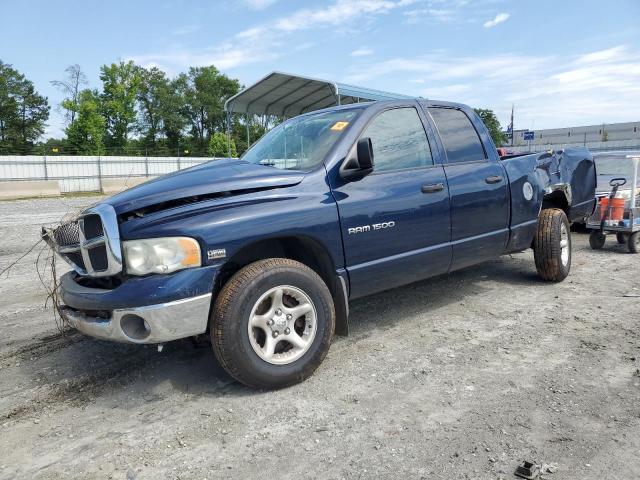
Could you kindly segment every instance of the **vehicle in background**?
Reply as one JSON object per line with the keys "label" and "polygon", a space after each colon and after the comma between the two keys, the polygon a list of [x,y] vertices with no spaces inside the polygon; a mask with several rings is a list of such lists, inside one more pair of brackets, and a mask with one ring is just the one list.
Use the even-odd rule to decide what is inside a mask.
{"label": "vehicle in background", "polygon": [[517,155],[517,152],[514,151],[506,147],[499,147],[497,148],[498,156],[502,158]]}
{"label": "vehicle in background", "polygon": [[639,253],[640,246],[640,152],[621,151],[601,153],[595,156],[597,179],[596,196],[598,200],[598,206],[594,213],[587,223],[587,227],[591,229],[590,244],[593,249],[600,249],[605,245],[607,233],[615,233],[618,243],[627,245],[630,253]]}
{"label": "vehicle in background", "polygon": [[313,112],[290,119],[270,131],[238,160],[223,160],[195,167],[142,184],[105,200],[54,231],[44,230],[43,236],[75,269],[61,277],[60,290],[65,318],[80,331],[99,338],[134,343],[157,343],[208,333],[220,364],[236,379],[252,387],[277,388],[297,383],[311,375],[327,354],[333,333],[347,334],[350,300],[494,259],[501,255],[533,248],[536,268],[543,280],[558,282],[568,276],[571,265],[570,222],[589,217],[595,205],[595,171],[591,153],[581,148],[500,158],[486,127],[470,107],[454,103],[409,99],[346,105]]}

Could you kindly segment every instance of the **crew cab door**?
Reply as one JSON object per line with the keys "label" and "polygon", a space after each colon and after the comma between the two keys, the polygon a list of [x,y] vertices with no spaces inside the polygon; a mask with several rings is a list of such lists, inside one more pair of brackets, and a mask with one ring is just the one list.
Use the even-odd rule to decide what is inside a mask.
{"label": "crew cab door", "polygon": [[[495,155],[484,146],[494,146],[482,124],[474,125],[470,117],[476,122],[480,122],[471,111],[469,116],[460,108],[430,106],[429,111],[438,131],[446,159],[444,167],[448,183],[451,203],[451,214],[452,270],[460,268],[499,256],[504,253],[509,235],[509,223],[510,209],[508,181],[505,171]],[[482,140],[478,132],[482,133]]]}
{"label": "crew cab door", "polygon": [[339,212],[346,264],[351,286],[350,297],[354,298],[390,288],[447,271],[451,261],[449,203],[449,194],[443,166],[434,162],[425,128],[432,132],[423,113],[412,104],[408,106],[390,108],[377,112],[368,122],[358,138],[370,137],[372,143],[375,166],[372,173],[356,181],[341,181],[333,189]]}

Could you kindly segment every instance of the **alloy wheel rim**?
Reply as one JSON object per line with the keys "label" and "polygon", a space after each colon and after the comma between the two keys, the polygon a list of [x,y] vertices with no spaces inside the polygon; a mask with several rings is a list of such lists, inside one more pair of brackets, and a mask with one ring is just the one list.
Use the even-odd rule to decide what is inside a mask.
{"label": "alloy wheel rim", "polygon": [[248,332],[251,345],[255,353],[265,362],[276,365],[285,365],[294,362],[303,356],[311,347],[317,331],[317,313],[311,298],[302,290],[296,287],[288,285],[281,285],[270,289],[257,300],[251,311],[248,324]]}

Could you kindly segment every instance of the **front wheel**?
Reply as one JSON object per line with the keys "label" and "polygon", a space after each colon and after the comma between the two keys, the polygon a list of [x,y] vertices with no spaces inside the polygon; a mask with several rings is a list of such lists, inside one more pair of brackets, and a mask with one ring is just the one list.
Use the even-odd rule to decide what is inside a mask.
{"label": "front wheel", "polygon": [[210,321],[210,331],[214,353],[228,373],[243,384],[255,388],[275,389],[285,387],[302,381],[311,375],[322,362],[328,351],[335,327],[335,313],[332,297],[321,277],[312,270],[299,262],[282,258],[273,258],[255,262],[241,269],[225,284],[215,303]]}
{"label": "front wheel", "polygon": [[533,245],[536,268],[538,273],[544,280],[556,282],[562,281],[568,276],[571,265],[571,241],[570,226],[564,211],[557,209],[546,209],[541,211],[538,222],[538,226]]}

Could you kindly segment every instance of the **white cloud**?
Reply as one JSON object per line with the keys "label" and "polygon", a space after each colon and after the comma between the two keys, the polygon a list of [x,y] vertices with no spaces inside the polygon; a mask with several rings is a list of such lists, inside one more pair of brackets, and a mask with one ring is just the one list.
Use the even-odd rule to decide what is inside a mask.
{"label": "white cloud", "polygon": [[408,11],[403,13],[407,18],[409,23],[416,23],[421,20],[424,19],[434,20],[438,22],[449,22],[453,20],[457,12],[455,9],[429,8],[422,8]]}
{"label": "white cloud", "polygon": [[[164,65],[165,70],[173,71],[188,67],[214,64],[221,69],[229,69],[253,63],[273,60],[283,55],[308,47],[310,43],[305,43],[294,48],[290,47],[290,42],[284,43],[284,37],[298,31],[343,25],[357,18],[367,17],[371,18],[410,6],[420,0],[336,0],[323,7],[299,9],[288,15],[282,16],[271,22],[255,25],[240,32],[223,44],[199,49],[177,49],[173,51],[133,55],[129,58],[140,64]],[[256,7],[267,6],[270,0],[248,0],[248,3]]]}
{"label": "white cloud", "polygon": [[421,23],[433,23],[438,24],[455,22],[465,24],[482,22],[489,8],[493,9],[495,4],[503,0],[421,0],[415,3],[417,8],[412,9],[402,12],[406,19],[406,23],[412,24]]}
{"label": "white cloud", "polygon": [[293,13],[276,21],[274,26],[275,30],[283,32],[288,32],[307,29],[311,27],[315,28],[325,26],[333,26],[346,23],[355,18],[365,15],[376,15],[385,14],[395,9],[413,4],[413,0],[337,0],[326,7],[311,9],[303,9]]}
{"label": "white cloud", "polygon": [[194,52],[183,50],[169,51],[165,53],[133,56],[129,58],[136,63],[146,67],[153,66],[158,66],[166,70],[170,73],[175,72],[175,68],[179,69],[191,66],[199,66],[214,65],[220,69],[229,69],[256,62],[273,60],[279,56],[274,52],[269,53],[261,50],[253,50],[250,48],[241,48],[235,47],[231,44],[227,44],[219,47]]}
{"label": "white cloud", "polygon": [[423,56],[412,58],[401,57],[354,67],[344,81],[369,85],[373,87],[432,98],[462,102],[474,106],[494,109],[503,125],[507,125],[512,102],[516,106],[516,128],[545,128],[640,120],[640,88],[640,50],[625,46],[617,47],[575,55],[528,56],[515,54],[472,56],[454,56],[445,51],[439,51]]}
{"label": "white cloud", "polygon": [[182,36],[191,34],[196,32],[200,29],[200,25],[187,25],[176,29],[171,32],[172,35],[178,36]]}
{"label": "white cloud", "polygon": [[623,58],[627,55],[628,51],[628,47],[623,45],[611,48],[586,54],[579,56],[576,62],[581,63],[589,64],[589,63],[609,61],[615,60],[619,60]]}
{"label": "white cloud", "polygon": [[448,52],[436,51],[429,55],[413,58],[400,57],[372,64],[365,68],[360,67],[348,76],[348,82],[367,82],[375,78],[398,72],[411,72],[429,76],[421,79],[431,81],[436,80],[440,81],[444,80],[449,81],[457,79],[476,76],[495,77],[505,77],[505,69],[517,68],[518,74],[532,72],[543,66],[546,59],[540,59],[518,55],[498,55],[486,57],[452,57]]}
{"label": "white cloud", "polygon": [[453,84],[449,85],[434,87],[428,87],[423,90],[423,96],[427,98],[435,98],[439,99],[456,98],[473,90],[473,84]]}
{"label": "white cloud", "polygon": [[490,20],[487,21],[483,24],[484,28],[492,28],[504,22],[510,18],[510,14],[508,13],[498,13],[495,17],[494,19]]}
{"label": "white cloud", "polygon": [[352,51],[349,56],[355,57],[359,57],[368,56],[373,54],[373,50],[369,48],[364,47]]}
{"label": "white cloud", "polygon": [[248,6],[250,8],[254,10],[262,10],[274,4],[278,0],[242,0],[242,2]]}

